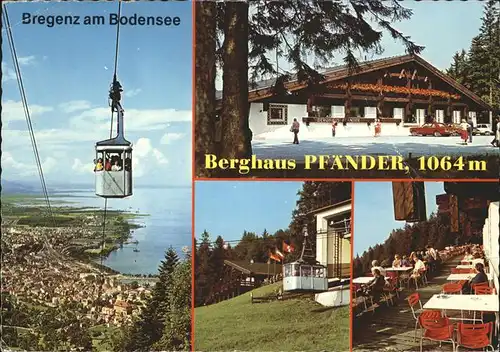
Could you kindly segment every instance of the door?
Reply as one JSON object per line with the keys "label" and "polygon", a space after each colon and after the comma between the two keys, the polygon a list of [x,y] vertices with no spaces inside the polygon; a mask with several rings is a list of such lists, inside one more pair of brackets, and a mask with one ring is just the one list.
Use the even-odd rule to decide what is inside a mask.
{"label": "door", "polygon": [[416,112],[416,117],[418,125],[422,126],[425,122],[425,109],[417,109]]}
{"label": "door", "polygon": [[436,122],[440,123],[444,123],[444,110],[436,110]]}

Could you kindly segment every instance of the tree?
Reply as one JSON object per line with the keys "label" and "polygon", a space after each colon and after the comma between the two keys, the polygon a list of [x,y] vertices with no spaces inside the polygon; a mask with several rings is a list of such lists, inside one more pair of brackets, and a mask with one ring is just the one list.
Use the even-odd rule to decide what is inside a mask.
{"label": "tree", "polygon": [[454,55],[451,67],[446,71],[449,75],[481,97],[484,100],[488,102],[496,109],[500,109],[500,16],[499,12],[500,6],[496,0],[490,0],[485,5],[479,34],[472,39],[467,55],[464,50]]}
{"label": "tree", "polygon": [[165,326],[165,318],[170,312],[169,300],[167,298],[172,287],[171,285],[173,274],[179,264],[179,259],[177,254],[171,246],[165,253],[165,258],[161,263],[159,269],[159,280],[153,289],[151,297],[148,299],[139,319],[128,334],[128,339],[124,346],[126,351],[149,351],[153,345],[161,339]]}
{"label": "tree", "polygon": [[216,78],[216,59],[215,55],[216,47],[216,23],[214,19],[216,16],[216,3],[212,1],[197,1],[195,4],[195,19],[196,27],[195,38],[196,42],[195,49],[195,83],[196,87],[195,96],[195,135],[204,137],[194,139],[195,147],[195,174],[199,176],[209,176],[209,170],[203,167],[204,164],[205,154],[214,154],[215,150],[216,100],[215,80]]}
{"label": "tree", "polygon": [[189,351],[191,348],[191,299],[192,295],[191,286],[191,260],[189,254],[184,261],[176,266],[171,278],[171,289],[169,290],[166,298],[168,303],[169,309],[164,318],[165,322],[165,326],[160,340],[153,345],[153,350],[184,351]]}
{"label": "tree", "polygon": [[[250,67],[252,83],[259,77],[274,75],[277,83],[284,84],[291,76],[287,73],[279,72],[268,57],[270,53],[286,58],[293,66],[299,81],[306,82],[312,90],[323,77],[308,63],[311,55],[322,64],[330,64],[337,54],[342,53],[344,62],[353,70],[358,66],[354,52],[382,53],[380,43],[383,33],[374,29],[366,17],[371,17],[380,27],[389,32],[392,37],[401,41],[409,53],[418,53],[424,48],[416,45],[406,36],[392,27],[392,23],[410,18],[413,12],[401,6],[400,2],[376,0],[369,1],[352,0],[348,3],[329,1],[272,1],[238,2],[218,2],[215,17],[212,2],[198,2],[196,9],[197,32],[206,32],[197,36],[196,52],[196,60],[207,65],[209,72],[196,78],[196,95],[202,98],[196,112],[197,125],[195,152],[197,164],[201,161],[203,154],[218,144],[222,146],[218,152],[219,157],[248,157],[251,153],[251,132],[249,128],[248,79],[248,68]],[[223,73],[223,92],[221,120],[222,124],[221,141],[215,140],[216,133],[208,127],[210,121],[215,125],[215,81],[212,74],[213,62],[210,58],[218,57]],[[215,31],[219,38],[220,48],[214,48]],[[203,172],[198,165],[198,172]],[[276,92],[280,92],[276,84]]]}

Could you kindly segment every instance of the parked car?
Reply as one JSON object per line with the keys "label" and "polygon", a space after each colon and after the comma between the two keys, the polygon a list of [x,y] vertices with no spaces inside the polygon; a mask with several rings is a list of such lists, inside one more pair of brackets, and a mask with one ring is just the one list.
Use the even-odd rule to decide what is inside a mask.
{"label": "parked car", "polygon": [[410,127],[410,134],[413,136],[427,136],[432,135],[437,137],[442,136],[450,136],[455,133],[453,129],[446,125],[442,123],[427,123],[418,127]]}
{"label": "parked car", "polygon": [[451,135],[454,136],[459,136],[461,135],[462,127],[458,124],[447,124],[447,126],[451,131],[452,132]]}
{"label": "parked car", "polygon": [[490,125],[488,124],[478,124],[476,127],[479,135],[484,135],[488,136],[489,135],[493,135],[493,132]]}

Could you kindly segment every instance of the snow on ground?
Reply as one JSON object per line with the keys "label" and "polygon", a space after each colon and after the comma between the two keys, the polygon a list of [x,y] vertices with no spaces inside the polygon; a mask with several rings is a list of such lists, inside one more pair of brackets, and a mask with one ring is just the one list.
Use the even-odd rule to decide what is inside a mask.
{"label": "snow on ground", "polygon": [[492,136],[473,136],[473,144],[463,145],[460,137],[424,137],[402,136],[358,137],[326,137],[307,139],[307,135],[299,134],[300,145],[292,144],[293,134],[288,131],[286,138],[256,139],[252,142],[253,152],[259,159],[276,159],[280,158],[302,160],[305,155],[398,155],[406,157],[411,153],[413,157],[425,155],[453,156],[482,155],[500,155],[500,149],[491,145]]}

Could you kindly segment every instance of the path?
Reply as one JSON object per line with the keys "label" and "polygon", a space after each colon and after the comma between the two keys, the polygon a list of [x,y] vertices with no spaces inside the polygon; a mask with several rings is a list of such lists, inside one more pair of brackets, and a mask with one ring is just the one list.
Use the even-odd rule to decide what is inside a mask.
{"label": "path", "polygon": [[[396,306],[387,307],[385,304],[377,310],[373,316],[366,314],[362,317],[353,321],[353,352],[370,351],[399,352],[420,351],[420,346],[419,332],[417,332],[417,338],[414,342],[414,332],[415,322],[406,299],[413,291],[406,290],[402,292],[399,300],[395,299]],[[419,289],[418,291],[423,305],[434,295],[441,292],[442,285],[446,283],[446,279],[452,269],[459,264],[460,258],[456,257],[443,264],[441,271],[438,275],[429,280],[429,285]],[[439,344],[424,339],[424,347],[423,351],[441,351],[445,352],[453,350],[451,343],[443,343],[440,349]]]}

